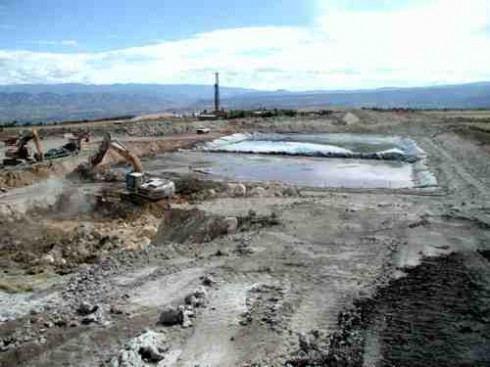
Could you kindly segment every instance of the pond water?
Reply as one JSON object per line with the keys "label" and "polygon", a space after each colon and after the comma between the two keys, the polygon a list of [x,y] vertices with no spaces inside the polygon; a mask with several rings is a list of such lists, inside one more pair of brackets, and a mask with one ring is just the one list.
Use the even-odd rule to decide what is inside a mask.
{"label": "pond water", "polygon": [[191,171],[203,173],[214,179],[242,181],[275,181],[294,185],[324,188],[410,188],[424,186],[432,186],[436,184],[434,176],[429,172],[425,164],[425,154],[412,140],[398,137],[344,134],[323,134],[317,135],[295,134],[235,134],[203,145],[195,150],[161,154],[143,161],[146,171],[161,175],[166,172],[176,172],[183,173]]}

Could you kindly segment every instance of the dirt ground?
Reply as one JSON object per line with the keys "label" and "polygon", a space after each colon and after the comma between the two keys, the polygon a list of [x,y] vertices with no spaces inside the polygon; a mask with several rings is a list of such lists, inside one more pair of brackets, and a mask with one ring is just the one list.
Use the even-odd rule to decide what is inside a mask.
{"label": "dirt ground", "polygon": [[[177,195],[168,201],[143,206],[112,198],[109,192],[123,182],[73,182],[64,178],[59,190],[43,183],[9,191],[0,197],[0,259],[3,271],[0,277],[0,366],[397,366],[490,366],[490,174],[490,138],[465,134],[467,123],[437,113],[349,111],[359,119],[344,119],[345,110],[325,117],[270,120],[266,119],[208,122],[187,122],[171,128],[165,123],[141,121],[139,127],[106,124],[105,128],[114,129],[142,155],[190,147],[196,142],[235,131],[320,132],[350,132],[400,135],[413,138],[427,154],[429,167],[438,179],[439,187],[427,189],[316,189],[266,182],[214,182],[190,173],[176,178]],[[188,133],[198,126],[210,126],[213,135],[201,138]],[[109,157],[106,166],[119,163]],[[35,202],[25,198],[43,197]]]}

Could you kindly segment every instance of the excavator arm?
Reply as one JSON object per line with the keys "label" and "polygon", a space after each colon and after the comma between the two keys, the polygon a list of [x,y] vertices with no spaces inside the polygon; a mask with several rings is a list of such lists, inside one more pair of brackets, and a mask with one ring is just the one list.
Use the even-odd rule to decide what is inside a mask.
{"label": "excavator arm", "polygon": [[137,156],[135,155],[127,148],[120,142],[116,140],[114,140],[110,142],[110,148],[112,149],[125,159],[125,160],[131,164],[133,168],[133,172],[138,173],[143,173],[143,169],[141,163],[141,162]]}
{"label": "excavator arm", "polygon": [[96,166],[101,163],[108,150],[112,149],[133,166],[133,172],[137,172],[142,173],[143,169],[139,158],[135,155],[126,147],[120,142],[116,140],[112,140],[111,135],[106,133],[103,140],[100,145],[98,150],[91,158],[90,156],[88,167],[84,168],[91,170]]}
{"label": "excavator arm", "polygon": [[36,150],[36,152],[34,155],[35,159],[38,161],[42,161],[43,159],[43,153],[41,145],[40,140],[38,133],[36,129],[33,129],[32,132],[32,138],[34,142]]}

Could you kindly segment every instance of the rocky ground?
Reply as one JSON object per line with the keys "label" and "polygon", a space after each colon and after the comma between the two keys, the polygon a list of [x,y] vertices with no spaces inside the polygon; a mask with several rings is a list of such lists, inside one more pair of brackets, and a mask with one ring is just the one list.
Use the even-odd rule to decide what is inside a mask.
{"label": "rocky ground", "polygon": [[[485,366],[490,364],[490,278],[489,265],[490,213],[488,188],[489,144],[481,135],[478,140],[456,130],[453,121],[421,113],[405,114],[354,110],[348,115],[343,111],[323,118],[219,122],[212,126],[216,133],[257,130],[266,131],[387,133],[412,137],[427,152],[431,169],[440,183],[437,189],[385,190],[322,190],[269,183],[211,182],[195,176],[182,176],[177,179],[178,194],[172,200],[142,207],[113,199],[107,192],[102,200],[94,200],[94,183],[89,190],[82,184],[60,192],[48,205],[17,205],[29,192],[10,190],[2,199],[0,254],[3,272],[0,277],[0,366],[326,366]],[[145,123],[131,134],[146,135]],[[98,189],[113,185],[106,182],[95,185]]]}

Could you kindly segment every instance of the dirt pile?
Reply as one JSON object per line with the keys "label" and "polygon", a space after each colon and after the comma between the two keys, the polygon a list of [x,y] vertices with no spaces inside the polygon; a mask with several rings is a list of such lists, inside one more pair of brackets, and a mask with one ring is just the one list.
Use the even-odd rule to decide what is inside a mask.
{"label": "dirt pile", "polygon": [[0,187],[7,188],[12,188],[23,187],[31,185],[34,183],[44,179],[47,179],[53,171],[46,167],[33,167],[29,170],[15,171],[8,171],[0,172]]}
{"label": "dirt pile", "polygon": [[490,274],[488,260],[473,252],[455,253],[442,257],[425,259],[420,266],[406,270],[406,276],[390,283],[387,287],[380,289],[371,306],[373,311],[370,330],[377,331],[380,347],[380,360],[383,365],[410,366],[459,366],[466,365],[481,366],[490,364]]}
{"label": "dirt pile", "polygon": [[378,289],[373,297],[356,301],[354,309],[339,313],[337,330],[327,335],[318,330],[299,336],[300,351],[288,361],[291,366],[321,366],[326,365],[359,367],[365,365],[396,366],[461,366],[465,365],[482,366],[490,364],[490,345],[488,341],[490,330],[490,274],[488,268],[488,260],[476,252],[454,253],[445,256],[424,259],[420,265],[404,269],[405,276],[391,281],[385,286]]}
{"label": "dirt pile", "polygon": [[54,204],[44,208],[32,208],[25,214],[11,212],[0,215],[1,230],[0,235],[0,256],[3,260],[31,270],[36,273],[49,269],[64,272],[80,264],[93,263],[115,250],[140,250],[149,246],[157,233],[157,229],[165,208],[157,205],[137,206],[128,202],[95,200],[93,196],[86,197],[78,191],[67,189],[60,194]]}
{"label": "dirt pile", "polygon": [[246,231],[279,224],[279,220],[275,214],[267,215],[258,215],[252,211],[245,216],[233,217],[228,217],[210,214],[196,208],[190,209],[173,208],[167,214],[158,229],[155,241],[157,245],[165,242],[184,243],[198,243],[209,242],[218,237],[234,233],[238,231]]}

